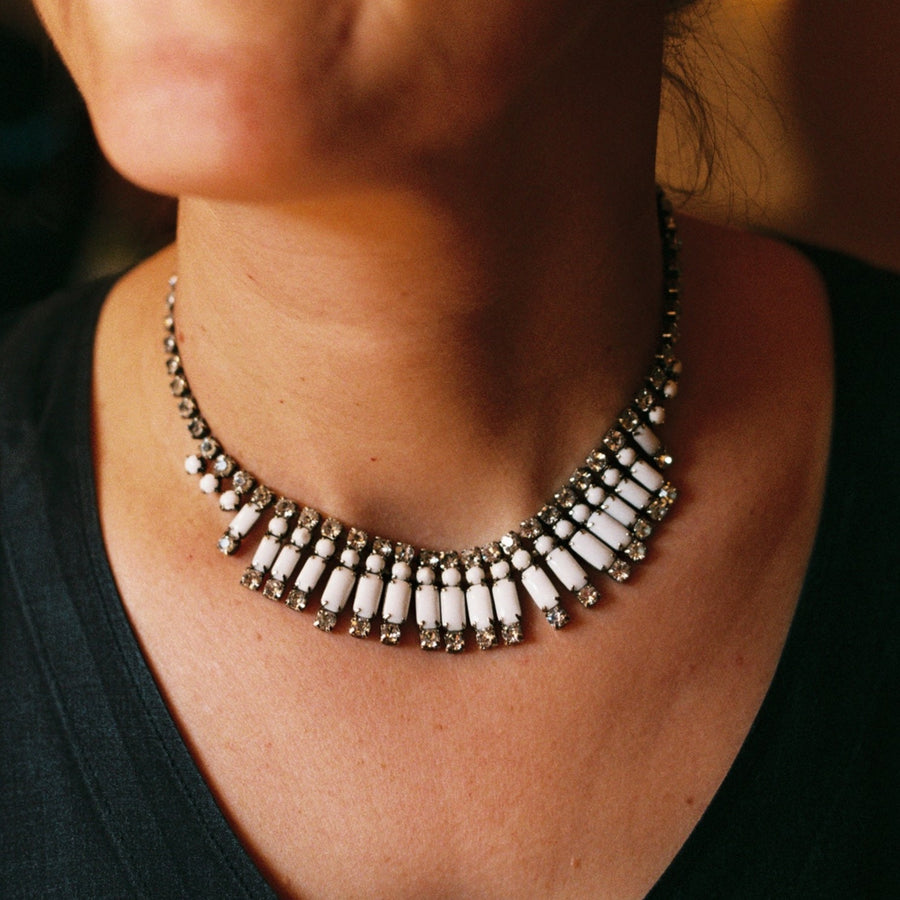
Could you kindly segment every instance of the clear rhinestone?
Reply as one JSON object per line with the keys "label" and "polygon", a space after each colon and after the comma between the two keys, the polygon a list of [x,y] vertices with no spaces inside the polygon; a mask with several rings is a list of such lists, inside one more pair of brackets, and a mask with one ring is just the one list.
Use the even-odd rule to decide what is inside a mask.
{"label": "clear rhinestone", "polygon": [[321,526],[321,532],[324,537],[333,540],[337,538],[341,533],[343,529],[342,523],[338,520],[332,517],[329,517],[324,520]]}
{"label": "clear rhinestone", "polygon": [[415,560],[416,554],[415,548],[408,544],[404,543],[396,543],[394,551],[396,560],[403,563],[410,564]]}
{"label": "clear rhinestone", "polygon": [[180,356],[174,355],[167,358],[166,363],[166,369],[168,374],[173,376],[179,373],[181,369],[181,361]]}
{"label": "clear rhinestone", "polygon": [[218,549],[225,555],[230,555],[236,552],[240,545],[239,539],[234,536],[229,532],[227,532],[218,540],[217,545]]}
{"label": "clear rhinestone", "polygon": [[225,454],[219,454],[215,459],[213,463],[213,472],[220,477],[226,477],[231,475],[235,468],[235,461]]}
{"label": "clear rhinestone", "polygon": [[578,600],[584,607],[589,608],[595,606],[601,599],[600,591],[594,585],[587,585],[579,590],[576,596]]}
{"label": "clear rhinestone", "polygon": [[351,636],[363,639],[368,637],[371,631],[371,619],[354,614],[351,620],[349,628],[349,633]]}
{"label": "clear rhinestone", "polygon": [[393,551],[393,544],[388,540],[377,536],[374,540],[372,549],[374,553],[384,558],[390,557]]}
{"label": "clear rhinestone", "polygon": [[482,551],[478,548],[469,548],[460,552],[460,557],[463,567],[467,569],[473,568],[481,566],[483,560]]}
{"label": "clear rhinestone", "polygon": [[575,492],[571,488],[567,487],[559,491],[553,498],[561,509],[570,509],[578,502],[578,498]]}
{"label": "clear rhinestone", "polygon": [[367,533],[356,528],[349,528],[346,540],[347,547],[356,551],[362,551],[365,547],[368,540]]}
{"label": "clear rhinestone", "polygon": [[496,646],[498,642],[494,626],[490,625],[485,628],[476,631],[476,643],[480,650],[487,650]]}
{"label": "clear rhinestone", "polygon": [[259,590],[263,581],[263,574],[252,567],[248,567],[245,571],[241,579],[241,585],[251,590]]}
{"label": "clear rhinestone", "polygon": [[522,522],[520,527],[521,533],[525,538],[532,541],[539,537],[544,532],[540,522],[535,516]]}
{"label": "clear rhinestone", "polygon": [[231,482],[232,488],[239,496],[250,491],[254,484],[254,479],[251,474],[243,470],[239,470],[233,474]]}
{"label": "clear rhinestone", "polygon": [[167,314],[164,318],[163,323],[164,330],[170,332],[174,332],[174,319],[171,314]]}
{"label": "clear rhinestone", "polygon": [[181,375],[175,375],[170,382],[170,389],[173,395],[178,396],[183,396],[188,390],[188,381]]}
{"label": "clear rhinestone", "polygon": [[390,622],[382,622],[380,630],[380,637],[381,643],[392,646],[398,644],[401,636],[401,627],[399,624]]}
{"label": "clear rhinestone", "polygon": [[263,485],[259,485],[253,492],[250,498],[250,503],[259,509],[263,509],[271,503],[274,498],[274,496],[270,489]]}
{"label": "clear rhinestone", "polygon": [[594,472],[598,472],[602,473],[609,466],[609,461],[606,455],[602,449],[597,448],[592,450],[587,460],[587,464],[589,469]]}
{"label": "clear rhinestone", "polygon": [[516,622],[512,624],[501,624],[501,637],[506,645],[520,644],[524,639],[524,634],[522,626],[520,622]]}
{"label": "clear rhinestone", "polygon": [[221,447],[215,439],[211,437],[205,437],[199,445],[199,453],[204,457],[208,459],[212,459],[218,455],[221,451]]}
{"label": "clear rhinestone", "polygon": [[646,558],[647,552],[647,547],[642,541],[632,541],[625,549],[625,553],[631,561],[638,562],[642,561]]}
{"label": "clear rhinestone", "polygon": [[189,433],[193,438],[198,439],[206,437],[209,433],[209,426],[203,418],[198,416],[190,420],[187,427]]}
{"label": "clear rhinestone", "polygon": [[419,551],[418,562],[419,568],[430,568],[436,570],[441,567],[441,554],[436,551],[425,549]]}
{"label": "clear rhinestone", "polygon": [[460,564],[460,556],[458,552],[454,551],[447,551],[439,555],[440,566],[443,570],[458,569]]}
{"label": "clear rhinestone", "polygon": [[569,623],[570,619],[568,614],[562,605],[558,605],[544,612],[545,616],[548,622],[556,629],[561,629]]}
{"label": "clear rhinestone", "polygon": [[649,504],[646,510],[648,516],[654,521],[658,522],[665,518],[668,511],[668,503],[663,497],[657,497]]}
{"label": "clear rhinestone", "polygon": [[545,524],[551,527],[561,520],[562,516],[562,513],[557,507],[550,505],[543,507],[538,514],[538,518]]}
{"label": "clear rhinestone", "polygon": [[317,611],[314,623],[315,627],[323,631],[329,632],[333,630],[337,622],[337,614],[323,607]]}
{"label": "clear rhinestone", "polygon": [[652,385],[657,390],[661,390],[668,377],[668,374],[664,366],[659,365],[655,365],[648,376],[648,379]]}
{"label": "clear rhinestone", "polygon": [[577,490],[583,492],[589,489],[592,484],[592,475],[590,469],[580,468],[573,473],[569,480],[570,485]]}
{"label": "clear rhinestone", "polygon": [[163,342],[163,346],[166,353],[171,354],[177,353],[177,344],[174,337],[171,334],[165,337]]}
{"label": "clear rhinestone", "polygon": [[284,582],[278,579],[270,578],[266,583],[262,593],[266,598],[273,600],[279,600],[282,598],[285,588]]}
{"label": "clear rhinestone", "polygon": [[444,642],[445,648],[448,653],[459,653],[464,649],[465,643],[465,636],[463,631],[447,631],[444,635]]}
{"label": "clear rhinestone", "polygon": [[197,403],[189,395],[181,398],[178,404],[178,412],[182,418],[189,419],[195,416],[198,411]]}
{"label": "clear rhinestone", "polygon": [[608,569],[607,574],[615,581],[619,583],[625,582],[631,576],[631,567],[629,563],[622,559],[616,559]]}
{"label": "clear rhinestone", "polygon": [[495,541],[490,543],[483,548],[482,549],[482,555],[484,560],[488,565],[492,565],[500,561],[503,555],[500,543]]}
{"label": "clear rhinestone", "polygon": [[299,525],[310,529],[314,528],[318,523],[320,519],[320,515],[316,510],[309,507],[304,507],[300,513],[298,521]]}
{"label": "clear rhinestone", "polygon": [[499,542],[502,549],[507,555],[511,555],[521,548],[521,542],[518,534],[512,531],[505,534],[501,537]]}
{"label": "clear rhinestone", "polygon": [[655,394],[647,388],[643,388],[638,394],[635,401],[639,409],[645,412],[649,410],[656,402]]}
{"label": "clear rhinestone", "polygon": [[297,504],[293,501],[285,497],[281,497],[277,501],[274,507],[274,512],[276,516],[287,519],[293,518],[297,513]]}
{"label": "clear rhinestone", "polygon": [[678,494],[678,490],[672,483],[667,482],[659,489],[659,496],[666,499],[669,505],[673,504],[677,500]]}
{"label": "clear rhinestone", "polygon": [[428,628],[420,627],[419,634],[420,648],[426,650],[435,650],[440,649],[442,642],[440,629],[434,628]]}
{"label": "clear rhinestone", "polygon": [[652,524],[645,519],[639,519],[633,524],[632,531],[635,537],[640,540],[646,540],[651,536],[653,529]]}
{"label": "clear rhinestone", "polygon": [[604,444],[614,453],[616,453],[624,447],[626,442],[626,437],[619,429],[610,429],[604,437]]}
{"label": "clear rhinestone", "polygon": [[627,409],[619,416],[619,422],[626,431],[632,431],[640,425],[640,418],[636,412],[631,409]]}
{"label": "clear rhinestone", "polygon": [[306,607],[308,600],[308,596],[306,592],[294,586],[288,593],[285,599],[285,603],[291,608],[297,610],[301,610]]}

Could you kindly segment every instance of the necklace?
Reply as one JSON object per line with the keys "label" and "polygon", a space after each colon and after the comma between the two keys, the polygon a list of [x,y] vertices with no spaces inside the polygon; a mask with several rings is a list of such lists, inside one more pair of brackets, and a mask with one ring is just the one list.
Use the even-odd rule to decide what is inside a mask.
{"label": "necklace", "polygon": [[662,242],[663,322],[654,359],[642,386],[580,467],[536,514],[494,542],[462,551],[437,551],[379,537],[276,493],[240,466],[213,435],[193,395],[176,344],[174,315],[177,275],[169,280],[164,344],[171,389],[191,436],[199,442],[196,453],[186,457],[185,471],[198,477],[201,492],[218,495],[220,508],[232,516],[217,546],[224,555],[234,555],[252,532],[265,523],[265,529],[241,578],[242,586],[301,611],[314,596],[320,603],[313,622],[322,631],[332,631],[349,603],[352,610],[348,633],[358,638],[368,638],[378,617],[381,643],[396,646],[412,606],[422,649],[458,652],[465,647],[467,627],[473,629],[478,648],[518,644],[524,639],[520,596],[529,596],[554,628],[563,628],[570,618],[560,599],[559,585],[589,608],[600,602],[600,590],[592,580],[600,573],[621,584],[647,555],[647,540],[672,507],[678,492],[663,474],[672,461],[653,429],[665,419],[665,402],[676,394],[681,365],[672,352],[678,336],[680,279],[677,236],[671,206],[660,190],[657,202]]}

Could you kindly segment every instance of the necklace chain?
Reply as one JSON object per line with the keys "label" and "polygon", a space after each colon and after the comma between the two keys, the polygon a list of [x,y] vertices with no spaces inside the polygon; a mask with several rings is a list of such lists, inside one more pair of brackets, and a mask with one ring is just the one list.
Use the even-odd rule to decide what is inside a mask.
{"label": "necklace chain", "polygon": [[529,595],[552,626],[562,629],[570,618],[560,599],[560,588],[573,594],[584,607],[595,607],[602,597],[595,582],[600,573],[621,584],[647,555],[647,540],[672,507],[678,493],[664,474],[672,461],[654,431],[665,419],[665,402],[676,394],[681,365],[674,355],[680,308],[679,241],[670,203],[659,190],[658,205],[663,252],[663,322],[654,359],[643,384],[602,439],[548,503],[516,529],[483,546],[460,551],[437,551],[379,537],[276,493],[239,465],[212,433],[191,390],[176,343],[174,318],[176,275],[169,280],[164,344],[171,389],[198,449],[185,460],[186,472],[199,478],[200,491],[219,496],[219,506],[232,516],[217,546],[224,555],[234,555],[251,533],[265,523],[265,530],[241,579],[242,586],[301,611],[314,596],[319,604],[313,623],[322,631],[332,631],[348,604],[352,610],[348,633],[359,638],[369,637],[378,618],[381,643],[396,646],[413,607],[422,649],[463,650],[468,629],[473,629],[478,648],[519,644],[524,638],[520,597]]}

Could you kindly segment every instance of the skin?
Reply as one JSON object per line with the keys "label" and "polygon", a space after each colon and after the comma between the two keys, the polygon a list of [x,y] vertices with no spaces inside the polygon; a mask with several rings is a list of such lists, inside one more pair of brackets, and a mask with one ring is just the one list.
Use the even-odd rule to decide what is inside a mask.
{"label": "skin", "polygon": [[[575,626],[557,635],[528,613],[526,646],[454,659],[320,635],[300,616],[236,587],[241,564],[223,562],[214,547],[222,515],[176,472],[191,446],[166,390],[158,339],[165,278],[179,271],[178,338],[193,388],[221,440],[276,489],[376,532],[424,545],[461,547],[491,540],[534,511],[592,446],[637,385],[653,351],[659,302],[653,168],[663,6],[654,2],[286,2],[145,4],[40,0],[39,11],[82,87],[105,149],[122,171],[149,187],[182,195],[178,243],[119,280],[104,309],[96,342],[94,423],[98,499],[110,563],[137,637],[188,747],[249,853],[283,896],[638,897],[646,893],[689,835],[734,758],[770,683],[798,596],[820,507],[830,420],[830,349],[825,301],[815,275],[789,249],[685,219],[685,385],[664,435],[680,459],[681,508],[651,546],[653,560],[627,588],[609,588],[603,610],[574,611]],[[142,447],[142,472],[135,473],[133,447]]]}

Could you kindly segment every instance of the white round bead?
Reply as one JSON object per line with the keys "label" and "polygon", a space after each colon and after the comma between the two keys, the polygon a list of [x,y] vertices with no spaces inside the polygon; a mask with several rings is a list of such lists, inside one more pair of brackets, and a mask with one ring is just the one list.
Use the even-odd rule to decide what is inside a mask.
{"label": "white round bead", "polygon": [[520,571],[528,567],[531,563],[531,556],[529,552],[523,549],[519,549],[513,553],[511,560],[513,567]]}
{"label": "white round bead", "polygon": [[509,563],[505,560],[500,560],[490,566],[491,575],[493,579],[498,580],[508,578],[510,571]]}
{"label": "white round bead", "polygon": [[317,556],[327,559],[335,552],[335,544],[331,539],[325,538],[320,538],[315,545],[314,551]]}
{"label": "white round bead", "polygon": [[366,559],[365,567],[368,572],[374,574],[380,574],[385,568],[385,558],[379,554],[372,554]]}
{"label": "white round bead", "polygon": [[198,455],[193,454],[186,457],[185,462],[185,469],[188,474],[195,475],[203,471],[204,466],[204,462]]}
{"label": "white round bead", "polygon": [[343,550],[340,556],[340,562],[341,566],[351,569],[355,568],[359,563],[359,559],[360,559],[358,551],[348,547]]}
{"label": "white round bead", "polygon": [[465,574],[466,580],[469,585],[474,585],[483,583],[485,576],[485,572],[483,568],[479,566],[474,566],[468,569],[467,569]]}
{"label": "white round bead", "polygon": [[211,473],[207,473],[200,478],[199,485],[200,489],[203,493],[210,494],[217,492],[219,485],[219,481],[218,477]]}
{"label": "white round bead", "polygon": [[229,490],[222,493],[219,499],[219,506],[224,511],[233,511],[238,508],[239,498],[236,492],[232,490]]}
{"label": "white round bead", "polygon": [[392,565],[391,572],[392,579],[407,581],[412,577],[412,570],[408,563],[402,562],[397,562]]}
{"label": "white round bead", "polygon": [[435,574],[432,568],[427,566],[417,569],[416,574],[416,583],[423,585],[430,585],[435,583]]}
{"label": "white round bead", "polygon": [[267,529],[269,533],[278,537],[282,537],[287,533],[289,526],[288,522],[284,517],[274,516],[269,522]]}
{"label": "white round bead", "polygon": [[462,577],[460,571],[455,568],[450,568],[442,571],[441,578],[442,584],[449,587],[458,586],[461,582]]}

